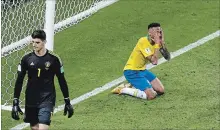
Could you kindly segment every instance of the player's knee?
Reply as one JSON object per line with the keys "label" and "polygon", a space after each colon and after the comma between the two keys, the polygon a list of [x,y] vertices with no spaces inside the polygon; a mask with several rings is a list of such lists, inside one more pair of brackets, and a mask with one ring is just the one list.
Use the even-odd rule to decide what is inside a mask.
{"label": "player's knee", "polygon": [[165,89],[163,88],[159,88],[157,91],[158,96],[159,95],[163,95],[165,93]]}
{"label": "player's knee", "polygon": [[152,100],[157,96],[149,95],[148,95],[147,98],[147,100]]}
{"label": "player's knee", "polygon": [[157,92],[152,89],[152,88],[145,90],[146,96],[147,94],[147,99],[150,100],[154,99],[156,97],[157,93]]}

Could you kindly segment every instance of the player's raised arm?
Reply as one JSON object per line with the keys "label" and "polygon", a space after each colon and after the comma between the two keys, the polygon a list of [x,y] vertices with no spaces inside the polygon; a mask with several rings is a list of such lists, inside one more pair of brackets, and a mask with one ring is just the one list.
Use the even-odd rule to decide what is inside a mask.
{"label": "player's raised arm", "polygon": [[70,105],[69,93],[67,84],[66,80],[64,76],[64,69],[61,61],[58,57],[55,62],[55,67],[56,75],[58,79],[59,84],[64,97],[65,104],[64,111],[64,115],[66,115],[68,111],[68,118],[72,117],[72,116],[74,112],[74,110],[71,104]]}
{"label": "player's raised arm", "polygon": [[158,62],[159,50],[161,46],[161,38],[160,40],[161,34],[157,31],[159,30],[153,30],[149,29],[149,33],[152,34],[150,36],[152,41],[153,41],[155,45],[153,46],[155,47],[154,54],[150,56],[147,57],[147,58],[152,64],[157,65]]}
{"label": "player's raised arm", "polygon": [[161,38],[161,44],[162,46],[159,50],[162,55],[166,60],[170,60],[171,58],[170,52],[168,50],[165,44],[164,35],[164,33],[161,27],[161,35],[160,40]]}

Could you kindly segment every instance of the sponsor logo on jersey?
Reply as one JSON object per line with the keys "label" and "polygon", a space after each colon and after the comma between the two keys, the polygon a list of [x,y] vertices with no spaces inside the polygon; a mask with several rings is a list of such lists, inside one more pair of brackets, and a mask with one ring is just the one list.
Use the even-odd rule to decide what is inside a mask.
{"label": "sponsor logo on jersey", "polygon": [[34,64],[35,63],[31,62],[30,66],[34,66]]}

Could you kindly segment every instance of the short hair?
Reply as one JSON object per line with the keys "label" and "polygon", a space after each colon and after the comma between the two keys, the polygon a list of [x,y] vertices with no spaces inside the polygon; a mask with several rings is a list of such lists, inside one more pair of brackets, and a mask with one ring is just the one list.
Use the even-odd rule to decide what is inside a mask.
{"label": "short hair", "polygon": [[153,27],[160,27],[160,23],[152,23],[148,25],[148,29],[152,28]]}
{"label": "short hair", "polygon": [[38,38],[42,40],[42,41],[46,40],[46,34],[44,30],[35,30],[32,34],[31,36],[33,39]]}

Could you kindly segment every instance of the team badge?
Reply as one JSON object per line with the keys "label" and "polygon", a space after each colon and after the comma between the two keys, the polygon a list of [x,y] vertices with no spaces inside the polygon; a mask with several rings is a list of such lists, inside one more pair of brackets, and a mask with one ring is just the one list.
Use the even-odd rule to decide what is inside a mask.
{"label": "team badge", "polygon": [[147,54],[150,54],[151,52],[150,48],[146,48],[145,50]]}
{"label": "team badge", "polygon": [[48,60],[46,63],[45,61],[45,69],[48,70],[51,64]]}

